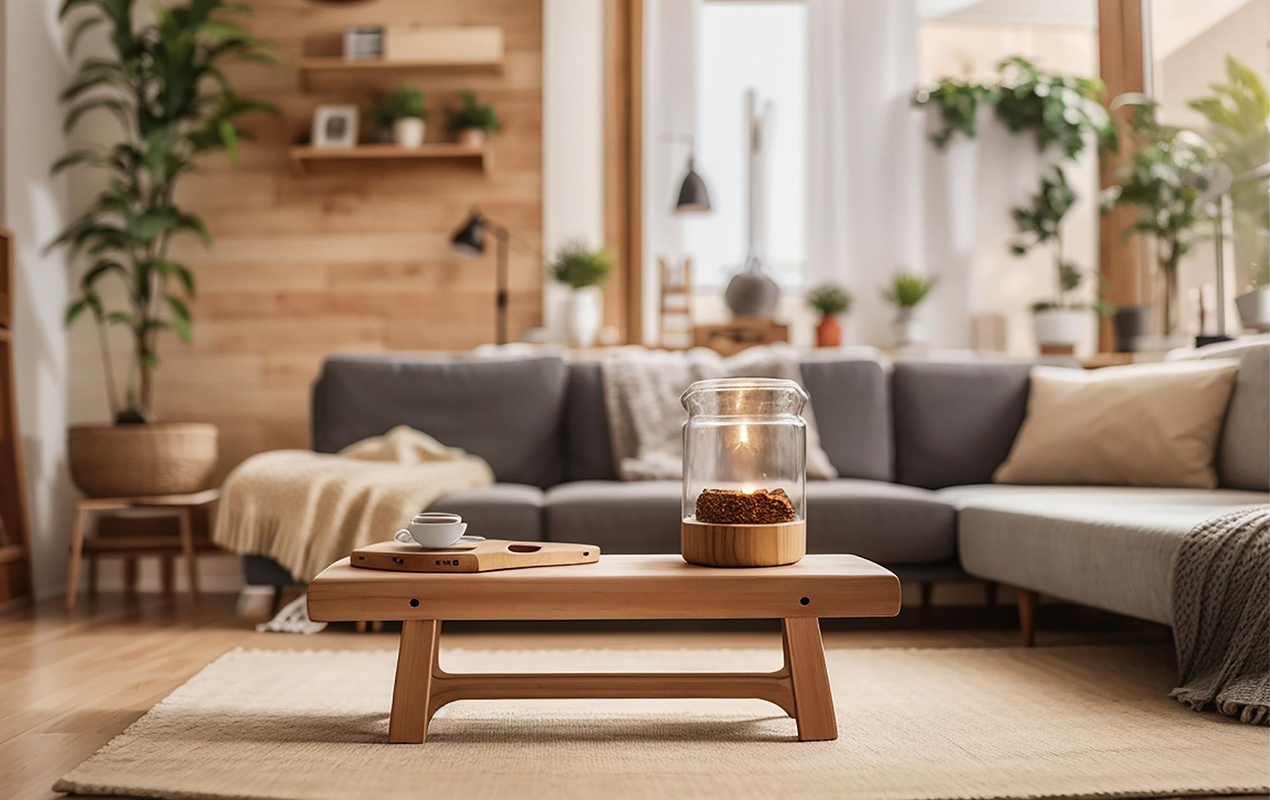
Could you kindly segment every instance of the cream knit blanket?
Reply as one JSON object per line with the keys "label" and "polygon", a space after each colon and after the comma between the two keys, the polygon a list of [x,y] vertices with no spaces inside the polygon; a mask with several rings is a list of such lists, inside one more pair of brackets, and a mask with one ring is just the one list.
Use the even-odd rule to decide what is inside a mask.
{"label": "cream knit blanket", "polygon": [[226,478],[212,539],[219,546],[236,553],[267,556],[278,562],[297,579],[306,582],[357,547],[389,539],[416,514],[447,493],[492,484],[493,472],[485,461],[456,448],[448,448],[420,432],[401,425],[386,434],[358,442],[335,455],[296,450],[268,452],[248,458]]}

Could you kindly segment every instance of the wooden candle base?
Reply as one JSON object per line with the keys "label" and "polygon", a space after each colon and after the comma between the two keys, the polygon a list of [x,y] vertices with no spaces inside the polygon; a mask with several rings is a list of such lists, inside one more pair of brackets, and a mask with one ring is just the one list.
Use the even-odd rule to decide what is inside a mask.
{"label": "wooden candle base", "polygon": [[761,567],[787,565],[798,562],[806,553],[806,527],[804,521],[770,524],[746,525],[713,524],[685,520],[681,521],[681,553],[686,562],[704,566],[727,567]]}

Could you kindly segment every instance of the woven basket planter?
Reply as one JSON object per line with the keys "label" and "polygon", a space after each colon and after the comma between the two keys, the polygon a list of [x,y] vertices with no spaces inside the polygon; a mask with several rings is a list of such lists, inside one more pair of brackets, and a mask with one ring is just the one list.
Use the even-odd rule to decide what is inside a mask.
{"label": "woven basket planter", "polygon": [[193,493],[205,489],[217,462],[218,448],[218,430],[214,424],[172,422],[134,425],[72,425],[68,432],[68,452],[72,479],[81,491],[90,497],[135,497]]}

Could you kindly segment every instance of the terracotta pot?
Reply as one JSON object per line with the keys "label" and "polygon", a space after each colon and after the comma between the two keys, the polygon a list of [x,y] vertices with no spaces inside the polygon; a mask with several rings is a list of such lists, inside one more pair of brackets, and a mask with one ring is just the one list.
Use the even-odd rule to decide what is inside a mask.
{"label": "terracotta pot", "polygon": [[475,149],[481,147],[485,144],[487,138],[484,130],[477,128],[470,128],[459,131],[458,138],[458,143],[462,146]]}
{"label": "terracotta pot", "polygon": [[218,430],[214,424],[171,422],[133,425],[72,425],[68,432],[68,455],[72,479],[82,492],[91,497],[134,497],[192,493],[206,488],[217,461]]}
{"label": "terracotta pot", "polygon": [[826,315],[822,319],[816,329],[817,347],[840,347],[842,342],[842,328],[836,316]]}

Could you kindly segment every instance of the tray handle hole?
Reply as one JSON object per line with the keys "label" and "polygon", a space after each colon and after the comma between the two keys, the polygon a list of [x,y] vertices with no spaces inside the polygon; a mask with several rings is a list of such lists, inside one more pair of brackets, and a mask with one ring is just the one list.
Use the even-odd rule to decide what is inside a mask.
{"label": "tray handle hole", "polygon": [[802,597],[799,601],[801,605],[805,606],[809,605],[810,601],[809,597]]}
{"label": "tray handle hole", "polygon": [[509,551],[517,553],[531,553],[540,551],[542,549],[540,545],[517,544],[507,546]]}

